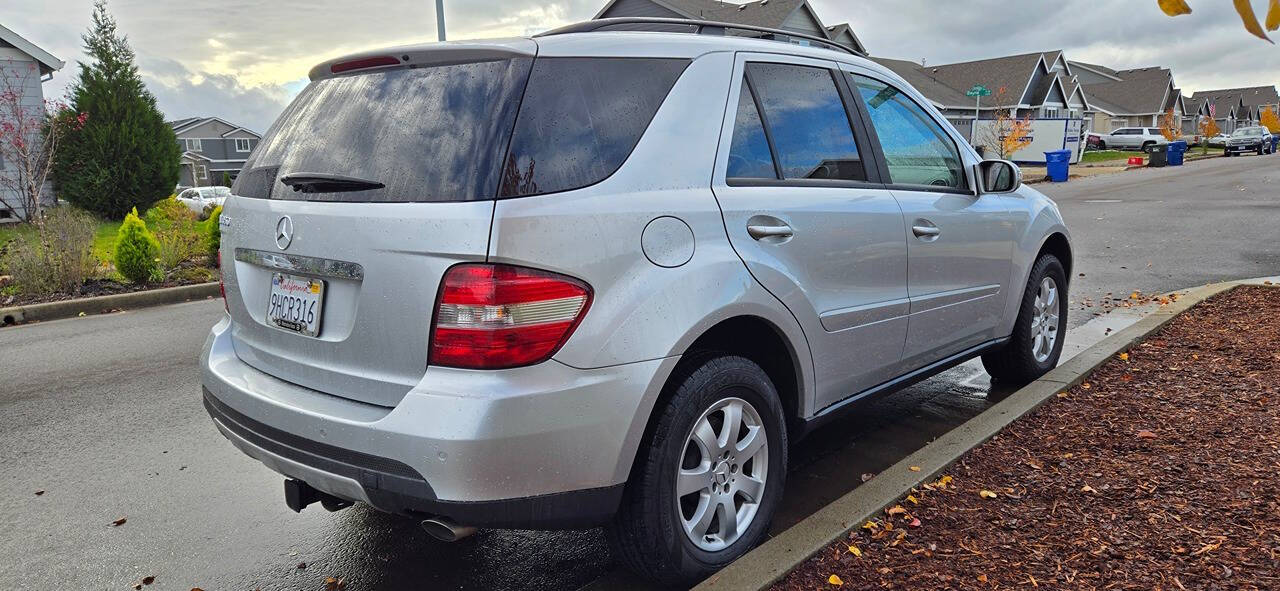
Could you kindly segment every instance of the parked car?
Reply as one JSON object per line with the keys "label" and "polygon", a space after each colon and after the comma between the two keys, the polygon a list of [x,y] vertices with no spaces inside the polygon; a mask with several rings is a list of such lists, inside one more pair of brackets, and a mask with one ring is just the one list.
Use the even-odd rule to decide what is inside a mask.
{"label": "parked car", "polygon": [[1127,127],[1114,130],[1108,134],[1099,136],[1097,141],[1098,149],[1129,150],[1141,150],[1145,152],[1150,151],[1151,147],[1157,145],[1167,145],[1168,141],[1161,133],[1158,128],[1142,127]]}
{"label": "parked car", "polygon": [[1225,147],[1227,143],[1230,138],[1227,134],[1219,134],[1212,137],[1207,140],[1207,145],[1210,147]]}
{"label": "parked car", "polygon": [[212,329],[201,358],[204,403],[218,429],[239,449],[285,476],[286,504],[297,511],[317,501],[331,511],[359,502],[420,521],[436,538],[458,540],[476,528],[574,528],[604,525],[616,558],[645,577],[688,585],[741,556],[764,537],[784,491],[790,443],[862,403],[979,356],[993,378],[1018,385],[1054,368],[1063,347],[1073,257],[1068,231],[1054,202],[1027,185],[1011,162],[982,159],[926,98],[890,70],[815,37],[810,47],[736,35],[634,31],[647,26],[671,30],[668,19],[607,19],[574,25],[533,38],[417,45],[351,55],[324,62],[248,159],[221,222],[226,315]]}
{"label": "parked car", "polygon": [[1224,155],[1229,156],[1235,156],[1245,152],[1253,152],[1259,155],[1272,153],[1272,136],[1266,128],[1258,126],[1238,128],[1232,133],[1224,148]]}
{"label": "parked car", "polygon": [[203,214],[215,207],[224,205],[225,199],[231,195],[231,189],[223,186],[214,186],[212,187],[198,187],[186,189],[177,194],[176,199],[197,214]]}

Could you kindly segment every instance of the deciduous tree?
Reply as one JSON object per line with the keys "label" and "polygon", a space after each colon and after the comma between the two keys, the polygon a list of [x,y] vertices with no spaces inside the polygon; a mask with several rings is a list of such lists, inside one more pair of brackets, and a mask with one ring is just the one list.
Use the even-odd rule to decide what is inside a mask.
{"label": "deciduous tree", "polygon": [[[1259,22],[1250,0],[1233,0],[1233,5],[1245,28],[1248,32],[1264,40],[1274,43],[1267,35],[1264,30],[1264,25]],[[1177,16],[1191,13],[1192,9],[1185,0],[1156,0],[1159,6],[1163,12],[1170,16]],[[1273,31],[1280,29],[1280,0],[1267,0],[1268,8],[1265,22],[1265,31]]]}
{"label": "deciduous tree", "polygon": [[1268,129],[1272,134],[1280,133],[1280,117],[1272,107],[1268,106],[1263,109],[1260,115],[1260,124]]}
{"label": "deciduous tree", "polygon": [[1000,87],[994,95],[997,108],[993,119],[988,122],[977,121],[974,125],[981,125],[978,138],[979,144],[996,151],[1000,159],[1008,159],[1019,150],[1029,145],[1032,141],[1030,136],[1031,122],[1029,117],[1016,118],[1008,105],[1007,87]]}
{"label": "deciduous tree", "polygon": [[71,114],[64,103],[48,100],[33,105],[24,91],[26,87],[39,86],[40,71],[34,62],[23,63],[11,60],[0,60],[5,62],[5,67],[0,67],[0,163],[7,163],[8,174],[0,174],[0,205],[17,213],[22,220],[40,223],[45,203],[49,200],[46,188],[56,153],[66,132],[81,127],[85,121],[85,114]]}
{"label": "deciduous tree", "polygon": [[1171,106],[1165,113],[1162,118],[1160,129],[1161,134],[1169,141],[1177,140],[1182,130]]}

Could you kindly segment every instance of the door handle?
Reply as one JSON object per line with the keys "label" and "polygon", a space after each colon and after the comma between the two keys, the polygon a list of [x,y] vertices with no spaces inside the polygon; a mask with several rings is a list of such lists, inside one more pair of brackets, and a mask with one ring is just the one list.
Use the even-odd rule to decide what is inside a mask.
{"label": "door handle", "polygon": [[935,226],[912,225],[912,231],[915,236],[919,238],[937,238],[940,234],[940,229]]}
{"label": "door handle", "polygon": [[747,225],[747,233],[755,240],[760,240],[771,237],[786,238],[792,237],[794,233],[793,229],[787,225],[784,224],[780,225]]}

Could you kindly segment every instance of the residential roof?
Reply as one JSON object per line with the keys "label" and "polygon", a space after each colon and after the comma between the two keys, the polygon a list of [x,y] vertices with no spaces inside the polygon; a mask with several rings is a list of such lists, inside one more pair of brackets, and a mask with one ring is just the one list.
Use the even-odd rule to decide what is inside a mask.
{"label": "residential roof", "polygon": [[[758,0],[741,4],[714,0],[647,0],[659,9],[674,12],[688,18],[780,29],[794,30],[838,40],[831,29],[840,27],[827,28],[806,0]],[[812,23],[812,30],[801,29],[791,26],[785,26],[798,10],[804,10],[804,16]],[[597,13],[596,18],[606,17],[611,9],[618,0],[611,0]],[[865,49],[851,29],[847,31],[856,45],[852,49],[865,53]],[[847,22],[844,27],[848,29]]]}
{"label": "residential roof", "polygon": [[222,135],[223,137],[235,131],[240,130],[246,131],[256,136],[262,137],[258,133],[251,130],[227,121],[217,117],[189,117],[168,122],[176,133],[182,132],[199,126],[210,121],[217,121],[233,128],[231,132]]}
{"label": "residential roof", "polygon": [[64,62],[13,31],[0,24],[0,40],[29,55],[41,65],[41,75],[50,74],[54,71],[60,70],[65,64]]}
{"label": "residential roof", "polygon": [[1244,105],[1250,107],[1257,107],[1265,105],[1274,105],[1280,102],[1280,96],[1277,92],[1276,87],[1272,86],[1265,86],[1212,90],[1196,92],[1192,95],[1192,99],[1203,99],[1207,97],[1228,96],[1234,95],[1238,96]]}
{"label": "residential roof", "polygon": [[1100,65],[1069,60],[1067,62],[1070,67],[1082,67],[1110,77],[1117,77],[1117,73],[1116,70]]}
{"label": "residential roof", "polygon": [[929,76],[926,69],[920,64],[909,61],[871,56],[869,59],[893,71],[936,105],[940,107],[949,106],[967,106],[975,101],[970,97],[966,97],[965,93],[949,86]]}
{"label": "residential roof", "polygon": [[985,85],[995,96],[1003,88],[1007,93],[1002,100],[1006,105],[1021,104],[1025,92],[1036,67],[1043,58],[1043,52],[1031,53],[987,59],[925,67],[926,74],[946,85],[957,90],[966,90],[977,84]]}
{"label": "residential roof", "polygon": [[1168,69],[1157,67],[1147,67],[1127,70],[1108,70],[1120,80],[1083,85],[1083,89],[1093,106],[1112,114],[1157,114],[1165,111],[1171,105],[1169,88],[1172,83],[1172,74]]}
{"label": "residential roof", "polygon": [[866,53],[865,48],[848,23],[843,23],[827,27],[827,36],[832,40],[846,45],[859,52]]}

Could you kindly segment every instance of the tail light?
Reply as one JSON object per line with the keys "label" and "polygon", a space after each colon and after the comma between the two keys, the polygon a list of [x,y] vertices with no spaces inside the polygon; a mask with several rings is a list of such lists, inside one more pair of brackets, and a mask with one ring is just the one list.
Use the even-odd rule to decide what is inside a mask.
{"label": "tail light", "polygon": [[500,369],[536,364],[550,358],[567,340],[585,314],[591,300],[591,288],[579,280],[554,273],[507,265],[483,264],[461,264],[448,269],[443,279],[435,312],[428,364],[473,369]]}
{"label": "tail light", "polygon": [[229,313],[229,305],[227,301],[223,276],[222,257],[220,249],[217,253],[217,262],[220,294],[224,302],[224,310]]}

